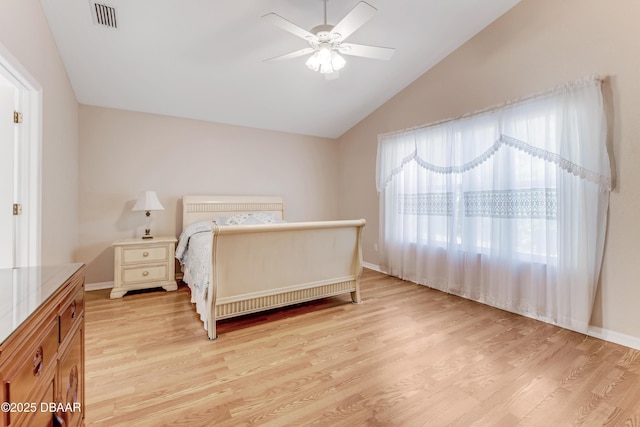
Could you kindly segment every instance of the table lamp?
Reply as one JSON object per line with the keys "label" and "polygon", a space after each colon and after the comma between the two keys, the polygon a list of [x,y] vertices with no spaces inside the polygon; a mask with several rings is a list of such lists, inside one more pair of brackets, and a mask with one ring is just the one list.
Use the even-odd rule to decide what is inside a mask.
{"label": "table lamp", "polygon": [[150,232],[150,221],[151,211],[157,211],[164,210],[164,208],[159,201],[155,191],[146,191],[141,193],[131,211],[146,211],[147,224],[145,229],[145,233],[142,237],[142,239],[152,239],[153,237]]}

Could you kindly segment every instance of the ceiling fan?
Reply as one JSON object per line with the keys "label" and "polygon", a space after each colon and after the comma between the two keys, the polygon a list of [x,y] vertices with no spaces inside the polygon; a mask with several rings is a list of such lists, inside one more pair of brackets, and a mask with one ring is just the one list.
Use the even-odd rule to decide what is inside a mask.
{"label": "ceiling fan", "polygon": [[311,47],[302,49],[265,60],[265,62],[271,62],[285,60],[312,54],[306,62],[308,67],[325,75],[327,79],[333,79],[338,77],[338,71],[343,68],[346,62],[340,54],[383,60],[389,60],[396,50],[391,48],[349,43],[344,42],[349,36],[375,15],[377,9],[364,1],[360,1],[336,26],[327,24],[327,14],[326,10],[327,0],[324,0],[324,24],[318,25],[308,31],[275,13],[264,14],[263,18],[277,26],[307,41]]}

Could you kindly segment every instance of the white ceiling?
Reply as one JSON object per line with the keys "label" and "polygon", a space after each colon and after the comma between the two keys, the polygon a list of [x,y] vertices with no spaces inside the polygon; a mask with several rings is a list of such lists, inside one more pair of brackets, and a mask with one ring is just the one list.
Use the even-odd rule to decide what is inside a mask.
{"label": "white ceiling", "polygon": [[[103,0],[98,2],[116,8],[118,29],[111,29],[93,23],[91,0],[40,0],[79,103],[309,135],[337,138],[521,0],[367,0],[379,12],[346,40],[350,42],[396,48],[396,52],[389,62],[346,56],[347,64],[337,80],[329,80],[305,67],[306,56],[275,63],[266,63],[262,60],[307,47],[307,42],[261,19],[264,14],[274,12],[308,30],[323,22],[323,1],[318,0]],[[334,25],[357,4],[359,0],[328,0],[327,5],[327,22]]]}

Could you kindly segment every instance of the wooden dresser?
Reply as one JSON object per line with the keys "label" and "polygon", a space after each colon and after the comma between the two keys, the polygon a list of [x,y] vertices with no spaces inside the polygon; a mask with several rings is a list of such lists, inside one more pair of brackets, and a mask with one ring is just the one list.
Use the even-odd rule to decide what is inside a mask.
{"label": "wooden dresser", "polygon": [[0,400],[2,407],[0,414],[0,426],[82,426],[84,422],[84,264],[68,264],[59,266],[50,266],[10,269],[0,269]]}

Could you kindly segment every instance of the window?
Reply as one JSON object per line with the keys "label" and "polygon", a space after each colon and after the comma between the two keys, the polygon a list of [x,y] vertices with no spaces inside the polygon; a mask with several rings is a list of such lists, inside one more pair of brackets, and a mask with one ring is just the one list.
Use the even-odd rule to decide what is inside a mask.
{"label": "window", "polygon": [[608,198],[611,182],[606,142],[606,129],[599,80],[573,84],[508,106],[452,121],[379,137],[377,183],[380,194],[381,233],[379,242],[382,270],[397,276],[502,308],[582,331],[587,329],[602,257]]}

